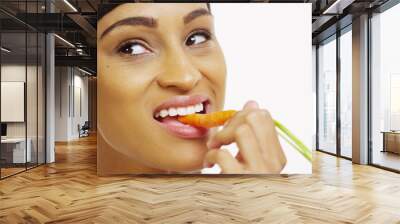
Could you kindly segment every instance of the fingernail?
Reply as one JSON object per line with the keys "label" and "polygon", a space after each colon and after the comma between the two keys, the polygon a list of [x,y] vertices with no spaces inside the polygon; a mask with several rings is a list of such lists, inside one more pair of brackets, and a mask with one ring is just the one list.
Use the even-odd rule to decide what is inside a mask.
{"label": "fingernail", "polygon": [[251,108],[255,109],[259,108],[259,106],[257,102],[253,100],[249,100],[249,102],[248,100],[244,107],[245,108]]}
{"label": "fingernail", "polygon": [[250,107],[255,108],[259,108],[259,106],[257,102],[253,100],[250,100],[249,103]]}

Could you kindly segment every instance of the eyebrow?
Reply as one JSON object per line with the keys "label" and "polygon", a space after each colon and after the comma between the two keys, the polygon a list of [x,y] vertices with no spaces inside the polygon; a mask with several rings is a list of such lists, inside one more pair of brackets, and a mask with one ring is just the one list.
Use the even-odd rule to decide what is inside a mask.
{"label": "eyebrow", "polygon": [[[100,39],[104,37],[105,35],[109,33],[114,29],[119,26],[127,25],[132,26],[143,26],[151,28],[156,28],[158,25],[157,20],[151,17],[129,17],[124,19],[123,19],[115,23],[110,26],[101,34]],[[200,8],[202,9],[197,9],[184,16],[183,21],[185,25],[189,23],[200,16],[211,15],[211,13],[206,9]]]}
{"label": "eyebrow", "polygon": [[185,16],[183,20],[184,20],[184,24],[186,25],[187,24],[198,17],[207,15],[211,15],[210,11],[206,9],[202,8],[198,9],[197,9],[191,12]]}
{"label": "eyebrow", "polygon": [[127,25],[134,26],[140,26],[138,25],[145,26],[151,28],[156,28],[157,26],[157,22],[154,18],[148,17],[130,17],[121,20],[115,23],[110,26],[102,33],[100,38],[103,38],[105,35],[109,33],[114,29],[119,26]]}

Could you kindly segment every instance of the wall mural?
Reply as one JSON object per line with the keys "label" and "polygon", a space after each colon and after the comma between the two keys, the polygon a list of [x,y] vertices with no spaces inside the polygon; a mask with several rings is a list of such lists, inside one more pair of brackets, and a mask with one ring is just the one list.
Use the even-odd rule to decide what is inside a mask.
{"label": "wall mural", "polygon": [[[99,175],[128,174],[253,174],[311,173],[311,152],[313,120],[312,113],[311,40],[311,4],[250,4],[164,3],[126,3],[122,4],[105,4],[100,6],[97,25],[98,119],[98,160],[97,167]],[[291,14],[290,21],[277,20],[283,14]],[[296,30],[285,26],[296,26]],[[290,31],[292,35],[285,35]]]}

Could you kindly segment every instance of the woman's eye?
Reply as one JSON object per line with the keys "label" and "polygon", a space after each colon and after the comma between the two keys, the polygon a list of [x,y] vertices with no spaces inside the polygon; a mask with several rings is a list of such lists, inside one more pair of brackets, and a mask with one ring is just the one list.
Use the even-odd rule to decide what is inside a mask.
{"label": "woman's eye", "polygon": [[141,44],[139,43],[128,43],[124,45],[119,49],[119,53],[120,52],[124,54],[134,55],[134,56],[143,54],[149,52],[149,50]]}
{"label": "woman's eye", "polygon": [[210,39],[210,35],[204,32],[201,32],[193,34],[187,39],[185,44],[188,46],[200,44],[204,42],[205,42]]}

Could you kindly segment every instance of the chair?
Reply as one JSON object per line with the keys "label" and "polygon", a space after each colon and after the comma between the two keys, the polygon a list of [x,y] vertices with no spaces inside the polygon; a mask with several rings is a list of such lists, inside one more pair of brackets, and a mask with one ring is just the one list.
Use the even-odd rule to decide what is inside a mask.
{"label": "chair", "polygon": [[81,127],[78,123],[78,126],[79,138],[83,137],[87,137],[89,135],[89,131],[90,127],[89,121],[85,121],[85,122]]}

